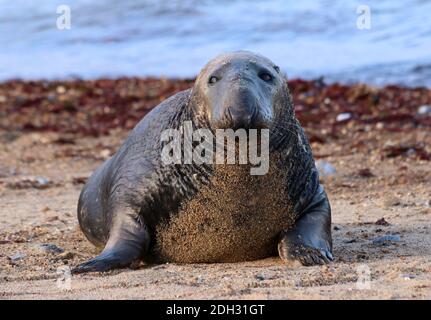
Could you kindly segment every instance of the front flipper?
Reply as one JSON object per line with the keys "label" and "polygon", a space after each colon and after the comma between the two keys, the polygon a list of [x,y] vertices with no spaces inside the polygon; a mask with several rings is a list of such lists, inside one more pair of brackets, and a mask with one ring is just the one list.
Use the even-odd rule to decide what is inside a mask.
{"label": "front flipper", "polygon": [[288,262],[297,260],[306,265],[326,264],[333,260],[332,251],[331,220],[331,209],[325,192],[321,186],[319,186],[311,202],[303,211],[300,217],[296,222],[292,229],[282,232],[280,241],[278,245],[278,251],[280,256],[284,261]]}
{"label": "front flipper", "polygon": [[150,241],[150,235],[145,224],[138,219],[136,219],[131,216],[120,215],[117,219],[113,226],[107,243],[103,251],[98,256],[83,263],[72,269],[72,273],[101,272],[119,268],[127,267],[135,261],[141,259],[148,249]]}

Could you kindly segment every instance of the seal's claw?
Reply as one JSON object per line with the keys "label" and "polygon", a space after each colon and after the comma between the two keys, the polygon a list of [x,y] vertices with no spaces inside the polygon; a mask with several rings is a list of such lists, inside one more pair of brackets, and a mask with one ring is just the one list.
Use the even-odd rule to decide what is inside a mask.
{"label": "seal's claw", "polygon": [[332,253],[328,251],[325,251],[325,253],[328,260],[332,262],[334,259]]}
{"label": "seal's claw", "polygon": [[96,258],[88,261],[77,266],[71,270],[72,274],[76,274],[90,272],[101,272],[109,270],[109,266],[102,262],[104,261],[97,260]]}
{"label": "seal's claw", "polygon": [[77,266],[71,270],[72,274],[86,273],[89,272],[103,272],[115,268],[116,264],[113,264],[109,262],[102,260],[101,260],[96,257],[96,258],[92,259]]}
{"label": "seal's claw", "polygon": [[91,272],[104,272],[113,269],[118,268],[125,267],[131,264],[131,261],[125,260],[118,257],[111,253],[103,253],[92,259],[77,266],[71,270],[72,274],[75,274]]}
{"label": "seal's claw", "polygon": [[307,266],[318,265],[322,265],[330,263],[333,259],[332,255],[329,251],[321,249],[314,248],[302,245],[294,245],[291,247],[287,246],[282,240],[278,247],[279,255],[282,260],[286,262],[299,261],[302,265]]}

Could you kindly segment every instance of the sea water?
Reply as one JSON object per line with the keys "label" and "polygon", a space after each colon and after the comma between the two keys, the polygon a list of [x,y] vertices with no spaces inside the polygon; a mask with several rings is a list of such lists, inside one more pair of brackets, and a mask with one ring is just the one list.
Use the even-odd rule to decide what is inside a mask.
{"label": "sea water", "polygon": [[[299,77],[308,79],[324,76],[327,81],[355,82],[360,81],[378,85],[393,83],[411,86],[422,85],[431,86],[431,1],[409,0],[369,0],[352,1],[330,0],[263,0],[183,0],[167,1],[145,0],[39,0],[0,0],[0,80],[15,78],[34,79],[52,79],[114,77],[127,76],[159,76],[179,78],[194,77],[209,59],[221,52],[242,49],[255,51],[267,56],[277,63],[289,78]],[[59,5],[66,5],[70,7],[71,29],[61,29],[57,28],[57,20],[63,12],[56,13]],[[361,17],[363,6],[369,6],[368,28],[358,27],[358,21]]]}

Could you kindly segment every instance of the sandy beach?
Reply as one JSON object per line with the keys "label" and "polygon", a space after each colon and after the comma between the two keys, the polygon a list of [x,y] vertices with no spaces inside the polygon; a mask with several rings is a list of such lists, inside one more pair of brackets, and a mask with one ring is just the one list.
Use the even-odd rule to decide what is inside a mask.
{"label": "sandy beach", "polygon": [[58,269],[73,266],[97,254],[97,249],[90,244],[79,230],[76,214],[76,206],[80,190],[92,171],[117,150],[132,127],[153,107],[170,95],[191,86],[193,80],[179,80],[125,78],[115,80],[75,81],[63,82],[49,81],[8,81],[0,84],[0,299],[321,299],[431,299],[431,112],[425,108],[431,104],[431,90],[423,88],[409,89],[390,86],[378,89],[364,85],[327,85],[321,80],[312,81],[292,80],[289,85],[294,96],[297,114],[309,137],[316,160],[322,169],[322,181],[331,201],[333,213],[334,262],[325,266],[306,267],[298,265],[285,265],[278,257],[240,263],[183,265],[179,264],[147,265],[143,262],[131,268],[98,274],[73,275],[69,287],[59,280],[62,276]]}

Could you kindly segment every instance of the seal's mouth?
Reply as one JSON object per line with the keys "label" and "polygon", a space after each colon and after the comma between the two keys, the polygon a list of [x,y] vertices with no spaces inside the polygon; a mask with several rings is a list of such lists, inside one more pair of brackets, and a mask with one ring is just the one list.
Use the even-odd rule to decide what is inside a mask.
{"label": "seal's mouth", "polygon": [[248,129],[253,128],[255,124],[259,114],[257,106],[252,106],[247,108],[241,109],[233,107],[227,107],[225,113],[224,120],[222,124],[223,128],[228,129],[226,128],[235,129]]}

